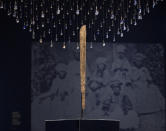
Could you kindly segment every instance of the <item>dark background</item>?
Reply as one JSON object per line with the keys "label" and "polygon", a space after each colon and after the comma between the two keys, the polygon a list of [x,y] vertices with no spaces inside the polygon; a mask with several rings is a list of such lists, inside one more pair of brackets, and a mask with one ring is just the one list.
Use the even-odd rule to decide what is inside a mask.
{"label": "dark background", "polygon": [[[1,123],[3,131],[13,130],[22,131],[30,131],[30,87],[31,55],[31,42],[32,44],[31,34],[27,31],[22,30],[22,26],[20,24],[16,24],[14,19],[7,16],[6,12],[0,9],[0,74],[1,102],[1,106],[0,110],[1,114]],[[146,15],[143,20],[139,22],[138,26],[131,28],[130,32],[125,35],[124,38],[119,38],[117,42],[142,43],[166,43],[166,12],[165,14],[166,8],[166,2],[164,1],[158,5],[151,11],[149,15]],[[12,112],[19,112],[21,115],[21,125],[17,127],[12,125]]]}

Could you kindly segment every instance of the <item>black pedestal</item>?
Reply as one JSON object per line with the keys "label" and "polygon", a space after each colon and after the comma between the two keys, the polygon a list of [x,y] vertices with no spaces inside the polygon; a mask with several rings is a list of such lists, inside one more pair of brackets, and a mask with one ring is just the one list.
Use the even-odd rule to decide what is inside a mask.
{"label": "black pedestal", "polygon": [[119,121],[103,120],[56,120],[52,121],[46,121],[46,131],[119,131]]}

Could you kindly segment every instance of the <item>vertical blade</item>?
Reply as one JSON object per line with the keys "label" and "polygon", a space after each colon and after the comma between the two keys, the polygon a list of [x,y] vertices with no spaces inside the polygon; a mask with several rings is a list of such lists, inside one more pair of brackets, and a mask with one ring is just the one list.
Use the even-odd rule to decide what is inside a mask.
{"label": "vertical blade", "polygon": [[81,103],[82,109],[81,116],[83,116],[83,113],[85,109],[85,94],[86,78],[86,25],[83,25],[80,30],[80,69],[81,85]]}

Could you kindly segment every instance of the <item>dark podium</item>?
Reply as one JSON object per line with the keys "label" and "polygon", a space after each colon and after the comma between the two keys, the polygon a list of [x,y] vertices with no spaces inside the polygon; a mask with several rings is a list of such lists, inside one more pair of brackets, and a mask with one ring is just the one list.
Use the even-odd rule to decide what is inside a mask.
{"label": "dark podium", "polygon": [[119,121],[103,120],[53,120],[51,121],[45,121],[46,127],[46,131],[119,131]]}

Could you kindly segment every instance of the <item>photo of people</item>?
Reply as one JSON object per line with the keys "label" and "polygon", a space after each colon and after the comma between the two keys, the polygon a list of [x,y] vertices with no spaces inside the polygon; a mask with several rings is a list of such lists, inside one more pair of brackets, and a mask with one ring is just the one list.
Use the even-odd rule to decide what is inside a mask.
{"label": "photo of people", "polygon": [[[87,48],[87,58],[86,81],[86,105],[84,117],[86,119],[97,119],[120,120],[120,131],[165,131],[165,90],[165,85],[164,81],[165,77],[164,70],[164,48],[162,44],[135,44],[130,43],[110,44],[110,46],[104,49],[99,42],[92,50]],[[57,52],[55,48],[41,49],[43,48],[33,47],[32,54],[32,92],[31,108],[32,116],[31,120],[32,122],[32,131],[44,131],[44,120],[67,119],[75,119],[80,117],[81,109],[80,73],[80,68],[79,51],[72,47],[74,44],[67,50],[62,53]],[[39,55],[40,52],[45,52],[43,56]],[[45,59],[48,61],[41,61]],[[46,83],[42,83],[43,80]],[[100,48],[103,48],[101,51]]]}

